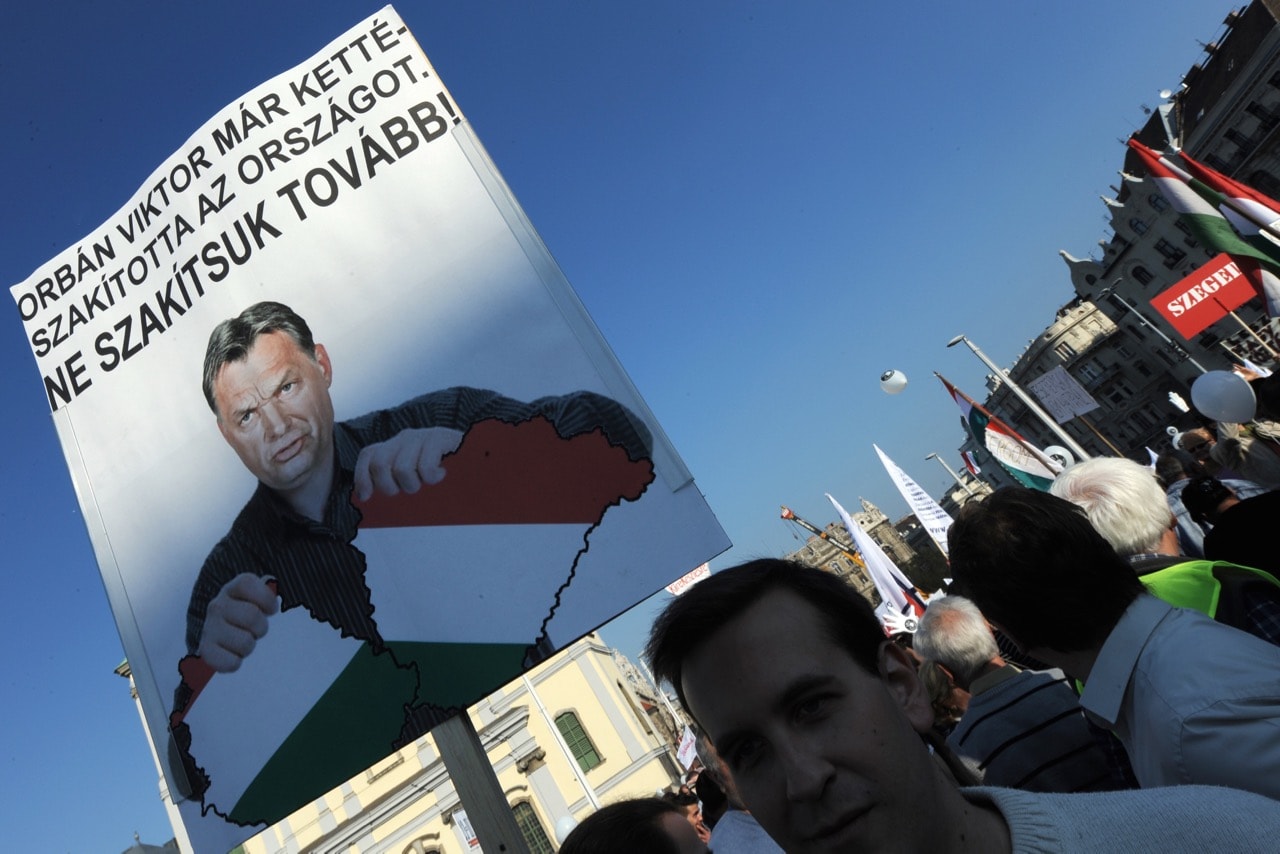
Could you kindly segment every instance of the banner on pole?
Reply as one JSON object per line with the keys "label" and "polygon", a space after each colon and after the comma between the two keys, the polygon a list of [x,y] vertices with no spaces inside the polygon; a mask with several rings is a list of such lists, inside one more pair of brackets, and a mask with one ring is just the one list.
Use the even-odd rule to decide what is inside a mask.
{"label": "banner on pole", "polygon": [[1257,268],[1257,260],[1238,258],[1222,253],[1152,299],[1150,303],[1184,338],[1189,340],[1256,295],[1257,291],[1248,274],[1250,268]]}
{"label": "banner on pole", "polygon": [[913,513],[943,553],[947,555],[947,533],[953,521],[949,514],[926,492],[885,454],[878,446],[872,444],[883,466],[898,490],[911,508]]}

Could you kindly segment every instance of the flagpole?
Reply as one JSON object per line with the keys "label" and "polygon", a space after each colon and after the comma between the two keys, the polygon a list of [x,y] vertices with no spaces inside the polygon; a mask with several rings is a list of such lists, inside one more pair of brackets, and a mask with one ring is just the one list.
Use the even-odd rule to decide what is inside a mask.
{"label": "flagpole", "polygon": [[1092,422],[1083,415],[1078,415],[1077,418],[1102,442],[1115,453],[1116,457],[1123,457],[1126,455],[1118,448],[1103,434],[1098,429]]}
{"label": "flagpole", "polygon": [[1232,310],[1228,310],[1219,299],[1215,296],[1214,301],[1249,335],[1254,339],[1271,355],[1273,359],[1280,359],[1280,354],[1273,348],[1239,317],[1237,313]]}
{"label": "flagpole", "polygon": [[961,480],[959,475],[935,452],[930,452],[925,459],[933,459],[940,463],[956,482],[959,485],[968,493],[971,498],[976,497],[974,490]]}
{"label": "flagpole", "polygon": [[[1012,433],[1011,437],[1031,456],[1035,458],[1050,473],[1061,470],[1061,466],[1056,462],[1048,458],[1040,449],[1028,442],[1012,428],[1005,425]],[[943,383],[950,393],[961,396],[971,407],[976,409],[989,419],[1003,424],[1004,422],[972,398],[957,388],[944,377],[935,371],[934,375]],[[999,458],[992,455],[999,462]]]}
{"label": "flagpole", "polygon": [[1098,296],[1114,300],[1118,302],[1141,322],[1155,333],[1177,353],[1184,354],[1189,362],[1203,374],[1210,372],[1190,355],[1190,351],[1180,346],[1143,315],[1133,306],[1117,294],[1114,289],[1124,278],[1118,278],[1114,283],[1098,292]]}
{"label": "flagpole", "polygon": [[1010,389],[1046,427],[1082,460],[1090,459],[1091,455],[1068,434],[1010,377],[1008,373],[991,361],[973,342],[963,335],[958,335],[948,342],[947,348],[962,342],[988,367],[1007,383]]}

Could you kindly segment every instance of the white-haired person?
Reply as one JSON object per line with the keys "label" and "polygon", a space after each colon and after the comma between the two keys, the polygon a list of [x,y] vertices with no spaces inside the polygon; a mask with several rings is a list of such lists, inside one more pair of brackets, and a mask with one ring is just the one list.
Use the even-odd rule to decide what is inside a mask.
{"label": "white-haired person", "polygon": [[1092,525],[1133,568],[1148,591],[1172,605],[1196,609],[1227,625],[1233,626],[1270,642],[1280,645],[1280,579],[1265,571],[1221,561],[1200,559],[1180,554],[1174,514],[1169,508],[1164,490],[1148,468],[1125,458],[1099,457],[1077,463],[1058,475],[1049,492],[1082,508]]}

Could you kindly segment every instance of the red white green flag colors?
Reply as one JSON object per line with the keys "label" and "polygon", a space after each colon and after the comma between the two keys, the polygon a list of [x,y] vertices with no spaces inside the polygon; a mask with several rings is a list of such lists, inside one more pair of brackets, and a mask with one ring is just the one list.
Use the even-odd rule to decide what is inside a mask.
{"label": "red white green flag colors", "polygon": [[1181,151],[1177,154],[1183,166],[1131,138],[1127,143],[1140,158],[1148,174],[1161,193],[1170,203],[1196,239],[1213,252],[1228,253],[1239,263],[1260,296],[1266,300],[1269,316],[1280,316],[1280,228],[1280,203],[1196,161]]}
{"label": "red white green flag colors", "polygon": [[971,434],[1015,480],[1027,487],[1046,491],[1060,469],[1054,462],[1011,427],[959,390],[940,374],[936,374],[961,411],[965,427]]}

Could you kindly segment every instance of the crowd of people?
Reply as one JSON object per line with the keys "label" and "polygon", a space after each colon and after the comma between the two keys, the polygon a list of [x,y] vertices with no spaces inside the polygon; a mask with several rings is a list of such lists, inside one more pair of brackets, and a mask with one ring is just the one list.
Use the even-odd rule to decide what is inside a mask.
{"label": "crowd of people", "polygon": [[[843,579],[785,560],[757,560],[719,572],[670,603],[653,627],[646,653],[658,678],[669,682],[699,729],[700,778],[686,797],[620,802],[585,820],[564,843],[565,853],[654,851],[662,854],[869,851],[993,852],[1279,850],[1280,829],[1280,555],[1269,548],[1268,522],[1280,508],[1280,446],[1265,432],[1198,428],[1175,436],[1174,447],[1148,467],[1124,458],[1094,458],[1060,473],[1048,492],[1008,487],[960,509],[948,536],[951,582],[947,594],[933,596],[914,634],[888,638],[870,606]],[[1258,395],[1262,424],[1280,422],[1273,403]],[[624,814],[646,830],[642,833],[618,830]]]}

